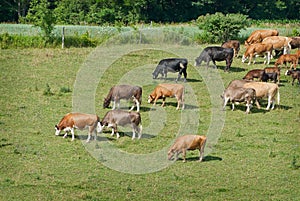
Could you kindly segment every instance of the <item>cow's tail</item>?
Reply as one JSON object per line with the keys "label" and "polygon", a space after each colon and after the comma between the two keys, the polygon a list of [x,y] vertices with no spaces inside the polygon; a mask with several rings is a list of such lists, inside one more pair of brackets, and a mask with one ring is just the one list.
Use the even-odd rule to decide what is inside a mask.
{"label": "cow's tail", "polygon": [[185,106],[184,101],[185,91],[185,87],[183,87],[183,90],[181,100],[182,105],[182,109],[183,111]]}
{"label": "cow's tail", "polygon": [[112,99],[113,91],[114,91],[114,87],[112,87],[109,92],[106,98],[104,99],[103,108],[107,108],[109,105]]}
{"label": "cow's tail", "polygon": [[278,108],[280,108],[280,97],[279,88],[278,86],[277,93],[277,100]]}

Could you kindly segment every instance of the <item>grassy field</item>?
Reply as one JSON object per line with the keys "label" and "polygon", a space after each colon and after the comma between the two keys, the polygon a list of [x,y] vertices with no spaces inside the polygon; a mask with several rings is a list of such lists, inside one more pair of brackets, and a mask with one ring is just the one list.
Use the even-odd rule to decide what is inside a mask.
{"label": "grassy field", "polygon": [[[151,73],[160,59],[177,55],[169,49],[158,49],[139,46],[129,49],[128,53],[112,51],[108,48],[96,49],[49,49],[1,50],[0,59],[1,77],[0,86],[0,153],[1,157],[0,170],[0,200],[214,200],[300,200],[300,150],[299,146],[300,116],[300,89],[298,85],[292,86],[290,77],[282,75],[280,87],[281,106],[270,112],[253,107],[250,114],[245,115],[245,105],[239,105],[233,112],[228,105],[225,112],[221,111],[221,100],[218,94],[213,94],[214,84],[219,94],[231,80],[242,78],[249,69],[263,68],[262,59],[258,59],[258,64],[249,66],[241,63],[241,57],[234,60],[230,73],[223,73],[225,62],[216,63],[220,67],[216,70],[192,66],[194,58],[200,54],[202,46],[177,46],[177,51],[189,58],[188,75],[188,82],[184,84],[186,88],[186,111],[175,111],[176,103],[174,99],[167,99],[167,107],[160,109],[160,103],[154,107],[147,103],[147,97],[157,83],[165,82],[164,80],[152,80]],[[63,115],[78,108],[86,107],[88,111],[95,111],[101,118],[109,109],[102,109],[103,100],[112,84],[125,83],[143,83],[143,99],[141,112],[144,130],[142,140],[131,141],[130,132],[124,128],[120,140],[110,136],[110,130],[105,130],[98,138],[97,142],[85,143],[87,131],[77,133],[75,141],[71,142],[70,136],[66,139],[54,135],[54,127]],[[187,155],[187,164],[180,160],[174,163],[166,162],[166,151],[176,136],[195,130],[196,134],[211,136],[218,133],[209,133],[215,125],[221,130],[214,143],[208,143],[206,155],[202,163],[197,162],[198,151],[190,151]],[[113,165],[106,163],[105,159],[95,157],[95,154],[102,157],[105,146],[112,146],[123,153],[133,154],[138,157],[162,151],[164,155],[153,160],[145,161],[141,164],[126,164],[126,158],[120,159],[118,155],[108,156],[120,160]],[[90,73],[86,81],[87,90],[82,95],[79,86],[81,73]],[[167,165],[158,171],[154,169],[146,170],[158,161]],[[108,69],[100,69],[114,52]],[[169,73],[167,82],[174,82],[176,74]],[[124,165],[124,171],[112,166],[119,162]],[[124,101],[121,106],[126,109],[129,105]],[[161,126],[159,130],[152,130],[156,125]],[[95,91],[87,91],[95,84]],[[219,76],[224,85],[220,86],[218,80]],[[146,174],[140,173],[144,166]],[[266,107],[266,101],[262,101],[262,106]],[[115,55],[121,55],[114,61]],[[78,103],[78,97],[83,99]]]}

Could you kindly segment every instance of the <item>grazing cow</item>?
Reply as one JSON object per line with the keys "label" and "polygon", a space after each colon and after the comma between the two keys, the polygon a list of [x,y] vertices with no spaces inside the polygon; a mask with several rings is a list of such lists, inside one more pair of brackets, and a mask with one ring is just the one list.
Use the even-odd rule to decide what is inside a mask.
{"label": "grazing cow", "polygon": [[253,31],[245,42],[245,46],[248,46],[255,43],[259,43],[265,38],[271,36],[278,36],[279,34],[280,33],[276,30],[255,30],[257,31]]}
{"label": "grazing cow", "polygon": [[186,69],[187,71],[188,60],[184,58],[167,58],[169,59],[164,59],[160,61],[155,70],[152,74],[153,75],[153,79],[156,79],[160,73],[163,76],[161,77],[167,78],[167,74],[168,72],[172,72],[174,73],[179,72],[177,77],[176,82],[181,78],[182,72],[184,76],[184,82],[186,82],[187,74]]}
{"label": "grazing cow", "polygon": [[113,106],[112,110],[114,110],[117,102],[118,106],[118,110],[120,106],[120,101],[121,99],[125,99],[127,100],[131,99],[134,101],[134,105],[132,106],[130,110],[133,110],[136,104],[137,110],[137,112],[139,112],[140,106],[142,99],[142,88],[138,86],[124,85],[116,85],[111,88],[106,98],[104,99],[103,108],[108,108],[108,105],[109,107],[111,101],[113,101]]}
{"label": "grazing cow", "polygon": [[228,101],[232,103],[232,111],[234,110],[235,106],[235,102],[246,102],[247,110],[246,108],[246,113],[247,115],[250,111],[250,107],[252,107],[253,100],[254,102],[256,98],[256,92],[255,90],[251,88],[235,87],[229,87],[227,88],[226,88],[221,96],[221,97],[223,100],[223,109],[224,111],[226,106],[228,102]]}
{"label": "grazing cow", "polygon": [[300,71],[296,70],[287,70],[285,74],[285,75],[290,76],[291,76],[293,80],[292,81],[292,85],[294,85],[294,82],[296,78],[298,81],[299,86],[300,84]]}
{"label": "grazing cow", "polygon": [[268,64],[270,63],[270,59],[273,48],[272,44],[268,44],[256,43],[257,44],[253,44],[249,46],[248,46],[244,54],[243,53],[242,61],[243,63],[249,58],[248,66],[249,64],[250,66],[253,56],[255,56],[254,58],[253,65],[255,62],[255,57],[261,55],[267,56],[266,57],[266,61],[265,59],[264,64]]}
{"label": "grazing cow", "polygon": [[[268,104],[266,108],[266,110],[270,110],[270,106],[273,111],[275,105],[276,93],[277,95],[277,96],[278,106],[280,101],[279,89],[278,85],[273,83],[257,82],[248,82],[250,83],[246,83],[242,86],[245,88],[251,88],[255,89],[256,93],[256,101],[255,101],[258,108],[259,109],[260,109],[260,105],[258,101],[258,99],[265,98],[263,97],[268,97]],[[271,105],[271,103],[272,104],[272,108]]]}
{"label": "grazing cow", "polygon": [[177,106],[176,110],[178,110],[180,108],[180,104],[182,104],[182,110],[184,110],[184,86],[180,84],[158,84],[153,91],[149,96],[148,99],[148,103],[152,103],[153,101],[153,105],[155,105],[158,99],[163,99],[162,107],[164,106],[166,97],[175,97],[177,100]]}
{"label": "grazing cow", "polygon": [[74,134],[74,128],[82,130],[83,129],[88,128],[89,130],[87,141],[88,143],[90,139],[93,132],[95,132],[95,141],[97,138],[97,132],[101,133],[100,132],[100,128],[101,129],[99,118],[98,116],[94,114],[74,113],[68,113],[63,117],[57,125],[55,125],[55,135],[59,135],[62,130],[66,132],[63,137],[64,138],[66,137],[69,132],[71,132],[72,136],[72,141],[75,139]]}
{"label": "grazing cow", "polygon": [[267,67],[262,71],[264,71],[262,76],[261,81],[267,82],[269,79],[274,81],[274,83],[277,83],[277,79],[279,84],[280,80],[280,68],[276,67]]}
{"label": "grazing cow", "polygon": [[280,64],[281,65],[285,64],[286,67],[287,63],[291,63],[290,69],[294,68],[294,70],[295,70],[298,64],[300,56],[300,50],[299,50],[295,53],[297,54],[288,54],[282,55],[276,60],[275,65],[277,68]]}
{"label": "grazing cow", "polygon": [[255,79],[253,78],[257,78],[260,82],[263,74],[264,72],[264,70],[262,69],[252,69],[254,70],[250,70],[243,78],[245,80],[249,80],[253,81]]}
{"label": "grazing cow", "polygon": [[100,121],[101,127],[100,132],[102,132],[102,131],[105,126],[113,128],[112,129],[111,137],[112,136],[116,133],[118,139],[120,136],[118,132],[118,126],[124,126],[129,125],[131,126],[133,131],[132,140],[135,139],[135,134],[138,133],[138,139],[140,139],[142,135],[142,130],[141,117],[140,113],[136,112],[119,110],[112,110],[107,112],[101,122]]}
{"label": "grazing cow", "polygon": [[195,63],[194,66],[200,66],[203,60],[207,62],[207,68],[209,65],[210,61],[212,61],[214,65],[213,67],[216,68],[216,64],[215,61],[226,61],[226,68],[223,70],[228,72],[233,60],[234,52],[232,48],[226,48],[215,46],[211,46],[213,47],[207,47],[201,52],[200,56],[195,59]]}
{"label": "grazing cow", "polygon": [[283,54],[288,54],[290,52],[291,48],[291,47],[290,43],[292,39],[288,37],[280,36],[271,36],[269,37],[265,37],[267,38],[263,39],[262,44],[269,44],[273,45],[273,49],[276,50],[283,50]]}
{"label": "grazing cow", "polygon": [[296,49],[296,48],[300,49],[300,37],[292,37],[292,39],[290,43],[291,47],[291,49]]}
{"label": "grazing cow", "polygon": [[174,143],[170,148],[168,152],[168,159],[171,160],[175,154],[175,160],[177,160],[180,153],[182,153],[183,158],[183,162],[186,162],[186,151],[189,150],[194,150],[198,149],[200,153],[199,160],[199,162],[201,162],[203,158],[205,145],[206,145],[207,138],[205,136],[195,135],[184,135],[177,138]]}
{"label": "grazing cow", "polygon": [[233,48],[234,52],[234,57],[238,57],[238,55],[240,48],[240,42],[237,40],[229,40],[225,42],[221,45],[221,47],[226,48]]}

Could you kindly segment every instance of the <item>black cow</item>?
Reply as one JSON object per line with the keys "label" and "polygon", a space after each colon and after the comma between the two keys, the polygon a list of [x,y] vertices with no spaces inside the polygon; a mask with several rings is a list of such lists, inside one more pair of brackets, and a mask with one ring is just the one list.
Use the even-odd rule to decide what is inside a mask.
{"label": "black cow", "polygon": [[172,72],[174,73],[179,72],[177,77],[176,82],[181,78],[182,72],[184,76],[184,82],[186,82],[187,74],[186,69],[187,71],[187,66],[188,62],[187,59],[183,58],[169,58],[161,60],[152,74],[153,75],[153,79],[156,79],[160,73],[163,76],[161,77],[167,78],[167,74],[168,72]]}
{"label": "black cow", "polygon": [[215,61],[226,61],[226,68],[223,70],[228,72],[233,60],[234,52],[232,48],[225,48],[217,46],[213,46],[211,47],[207,47],[201,52],[200,56],[195,59],[195,66],[200,66],[203,60],[207,62],[207,67],[209,66],[209,62],[212,61],[214,65],[214,68],[216,68],[216,64]]}

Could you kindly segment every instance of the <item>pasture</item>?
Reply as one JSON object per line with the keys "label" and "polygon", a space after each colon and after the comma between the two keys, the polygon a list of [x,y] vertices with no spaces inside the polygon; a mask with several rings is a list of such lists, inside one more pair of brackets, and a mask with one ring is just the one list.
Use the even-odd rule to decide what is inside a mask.
{"label": "pasture", "polygon": [[[235,111],[231,111],[229,105],[222,111],[220,94],[212,94],[208,85],[220,86],[214,78],[220,76],[223,85],[216,92],[222,92],[232,79],[241,79],[249,69],[265,67],[262,58],[257,59],[257,64],[249,66],[241,62],[241,57],[234,59],[229,74],[223,71],[226,62],[217,62],[218,69],[207,68],[203,66],[193,67],[194,60],[206,45],[192,47],[188,46],[178,47],[178,51],[189,60],[185,99],[187,105],[184,111],[176,111],[176,99],[167,97],[166,106],[163,110],[159,103],[154,107],[147,103],[147,97],[158,83],[173,82],[178,74],[168,73],[168,80],[152,80],[151,74],[160,59],[177,56],[170,51],[140,46],[125,54],[115,53],[122,55],[103,71],[93,69],[105,64],[105,60],[96,60],[100,56],[109,59],[112,53],[109,49],[96,50],[91,48],[49,49],[13,49],[1,50],[0,59],[1,68],[0,145],[1,162],[0,167],[0,200],[218,200],[300,200],[300,149],[299,145],[300,139],[300,86],[291,84],[291,78],[283,75],[286,69],[282,70],[280,89],[281,100],[280,107],[272,111],[267,111],[253,107],[250,114],[245,115],[245,105],[236,106]],[[77,108],[84,108],[88,111],[94,111],[102,118],[109,109],[102,109],[103,100],[112,85],[125,82],[130,84],[143,83],[143,96],[141,111],[144,130],[142,140],[131,141],[130,133],[124,129],[119,140],[110,136],[110,129],[99,135],[97,142],[85,143],[88,131],[76,132],[76,139],[72,143],[70,135],[64,139],[54,135],[54,125],[67,113]],[[134,154],[141,156],[167,149],[178,134],[195,134],[206,135],[214,125],[220,126],[219,140],[207,145],[204,162],[198,163],[198,151],[187,152],[187,162],[178,161],[174,163],[167,162],[167,153],[157,160],[168,165],[158,170],[144,174],[140,173],[158,161],[144,161],[140,164],[123,165],[126,171],[110,168],[105,158],[96,158],[94,154],[102,154],[101,150],[108,146],[112,146],[123,153]],[[81,82],[78,75],[85,70],[91,77],[101,75],[96,81],[86,77],[87,94],[81,94],[77,84]],[[121,158],[117,155],[110,155],[121,162],[126,163],[126,158]],[[191,111],[196,111],[197,116],[188,117]],[[130,106],[123,101],[123,110]],[[156,125],[161,126],[159,130],[152,131]],[[188,124],[195,121],[196,128]],[[246,50],[242,46],[240,55]],[[182,117],[189,119],[182,123]],[[266,107],[266,99],[261,106]],[[96,95],[90,99],[90,93]],[[95,59],[91,64],[89,58]],[[184,133],[196,130],[195,133]],[[274,64],[274,58],[269,66]]]}

